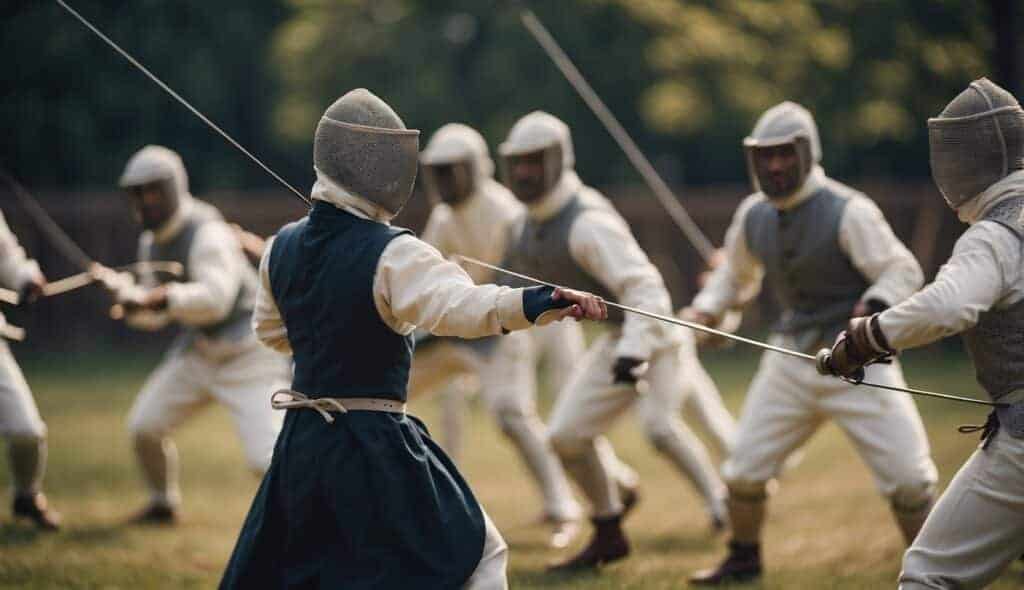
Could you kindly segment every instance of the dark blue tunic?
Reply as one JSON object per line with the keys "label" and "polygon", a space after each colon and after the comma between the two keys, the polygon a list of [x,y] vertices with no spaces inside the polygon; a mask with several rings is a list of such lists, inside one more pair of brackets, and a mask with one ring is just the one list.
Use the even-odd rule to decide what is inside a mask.
{"label": "dark blue tunic", "polygon": [[[367,589],[372,588],[462,588],[482,557],[485,529],[482,511],[462,477],[419,420],[405,415],[360,410],[338,415],[331,425],[313,410],[289,409],[269,469],[254,500],[221,584],[221,588]],[[411,340],[392,331],[381,320],[373,302],[373,281],[379,257],[390,241],[405,232],[354,216],[319,201],[309,216],[282,229],[274,243],[269,266],[272,292],[285,323],[295,362],[293,389],[312,397],[376,397],[404,401],[412,350]]]}

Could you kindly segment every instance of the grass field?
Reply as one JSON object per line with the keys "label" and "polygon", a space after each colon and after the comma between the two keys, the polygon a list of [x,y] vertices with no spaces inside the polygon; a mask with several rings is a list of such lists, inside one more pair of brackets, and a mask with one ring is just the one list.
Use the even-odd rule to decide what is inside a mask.
{"label": "grass field", "polygon": [[[241,450],[225,411],[214,407],[187,425],[176,436],[183,464],[184,523],[175,529],[128,527],[121,522],[146,501],[124,428],[124,418],[139,385],[155,358],[129,359],[63,357],[26,363],[25,370],[50,429],[50,465],[45,486],[51,499],[65,515],[66,530],[47,536],[11,522],[6,503],[0,513],[0,588],[208,588],[216,585],[257,483],[241,462]],[[537,497],[520,464],[476,403],[463,470],[511,545],[511,583],[516,588],[681,588],[692,570],[712,564],[721,556],[723,540],[711,537],[698,498],[684,481],[646,446],[631,416],[621,421],[612,437],[621,455],[639,470],[646,496],[627,524],[636,551],[632,557],[597,574],[570,578],[545,575],[542,567],[553,556],[544,546],[544,530],[530,525],[539,513]],[[759,587],[773,589],[861,589],[894,588],[902,547],[885,502],[876,495],[869,474],[836,428],[829,425],[808,444],[806,460],[786,477],[771,504],[766,534],[767,576]],[[956,433],[955,425],[984,419],[984,408],[921,399],[921,408],[944,485],[974,448],[976,439]],[[909,354],[905,362],[912,385],[975,394],[971,370],[962,356],[931,352]],[[707,363],[732,409],[737,410],[755,366],[755,356],[743,351],[714,355]],[[994,588],[1017,588],[1024,584],[1020,566],[1015,565]],[[430,425],[436,423],[435,403],[426,400],[415,407]],[[0,485],[9,486],[6,456],[0,460]]]}

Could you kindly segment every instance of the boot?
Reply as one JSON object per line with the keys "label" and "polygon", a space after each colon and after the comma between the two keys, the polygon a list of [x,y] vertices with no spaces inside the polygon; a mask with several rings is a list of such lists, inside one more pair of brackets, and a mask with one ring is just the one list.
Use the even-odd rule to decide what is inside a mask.
{"label": "boot", "polygon": [[57,511],[49,507],[45,494],[38,492],[33,494],[17,495],[13,502],[13,514],[15,518],[23,518],[31,520],[40,529],[46,531],[55,531],[60,528],[61,516]]}
{"label": "boot", "polygon": [[588,545],[578,554],[561,562],[554,564],[547,569],[551,572],[569,572],[590,569],[624,558],[629,554],[630,550],[628,541],[621,526],[622,514],[615,516],[591,519],[594,525],[594,533]]}
{"label": "boot", "polygon": [[690,579],[690,584],[696,586],[720,586],[732,583],[753,581],[761,577],[762,569],[759,544],[744,544],[733,541],[729,543],[729,553],[727,557],[717,568],[698,572]]}

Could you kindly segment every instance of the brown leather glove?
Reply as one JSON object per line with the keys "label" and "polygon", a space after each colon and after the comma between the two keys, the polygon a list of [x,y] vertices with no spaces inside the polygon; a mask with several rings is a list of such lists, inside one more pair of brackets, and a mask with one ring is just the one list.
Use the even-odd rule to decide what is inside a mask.
{"label": "brown leather glove", "polygon": [[877,314],[867,317],[852,318],[849,322],[847,329],[838,336],[830,352],[829,359],[824,368],[833,375],[857,379],[863,378],[863,367],[890,355],[892,351],[878,326]]}

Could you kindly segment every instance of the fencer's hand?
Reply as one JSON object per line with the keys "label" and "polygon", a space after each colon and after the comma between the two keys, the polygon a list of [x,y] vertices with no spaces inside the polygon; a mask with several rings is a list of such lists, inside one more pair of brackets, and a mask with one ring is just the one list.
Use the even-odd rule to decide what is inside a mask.
{"label": "fencer's hand", "polygon": [[631,384],[636,383],[646,370],[647,366],[647,362],[642,359],[623,356],[616,359],[612,369],[614,383],[620,383]]}
{"label": "fencer's hand", "polygon": [[595,321],[607,320],[607,306],[603,298],[586,292],[560,288],[556,288],[551,296],[552,300],[570,302],[569,306],[559,310],[559,320],[569,316],[579,320],[585,319]]}
{"label": "fencer's hand", "polygon": [[876,315],[868,317],[861,317],[850,319],[847,330],[840,333],[832,347],[828,368],[835,375],[851,378],[859,379],[863,377],[863,367],[871,363],[888,356],[891,352],[879,331],[874,329],[872,322],[876,320]]}
{"label": "fencer's hand", "polygon": [[19,294],[19,299],[22,305],[30,305],[36,302],[42,297],[44,288],[47,283],[46,277],[39,273],[34,276],[22,285]]}
{"label": "fencer's hand", "polygon": [[166,309],[168,305],[168,296],[166,286],[160,286],[144,291],[135,297],[127,298],[120,302],[126,313],[130,313],[143,310],[150,311],[160,311]]}
{"label": "fencer's hand", "polygon": [[124,272],[119,272],[113,269],[98,263],[93,263],[90,267],[88,272],[93,278],[117,298],[119,293],[127,290],[134,286],[134,280],[130,273]]}

